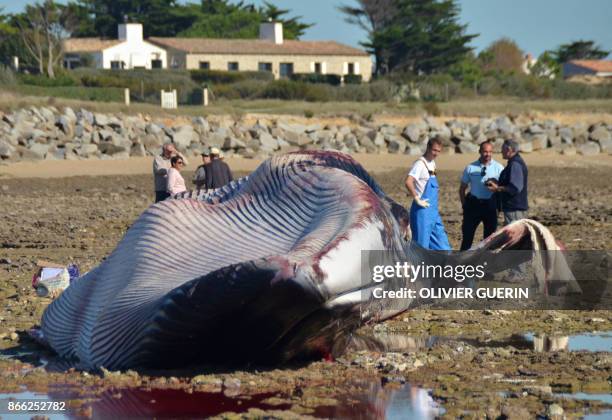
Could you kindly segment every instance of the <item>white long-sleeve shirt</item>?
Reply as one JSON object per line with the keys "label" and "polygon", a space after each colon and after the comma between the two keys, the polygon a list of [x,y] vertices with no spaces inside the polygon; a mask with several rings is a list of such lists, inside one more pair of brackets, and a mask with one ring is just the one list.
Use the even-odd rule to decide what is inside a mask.
{"label": "white long-sleeve shirt", "polygon": [[182,192],[186,191],[186,188],[184,179],[180,173],[177,169],[171,167],[168,169],[167,182],[167,186],[166,190],[169,194],[173,195]]}

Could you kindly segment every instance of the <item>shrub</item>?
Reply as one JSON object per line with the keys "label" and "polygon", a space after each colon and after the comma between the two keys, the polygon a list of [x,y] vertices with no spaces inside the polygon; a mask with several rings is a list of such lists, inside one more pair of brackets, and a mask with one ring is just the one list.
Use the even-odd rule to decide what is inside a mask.
{"label": "shrub", "polygon": [[304,73],[295,73],[291,75],[291,80],[298,82],[313,83],[321,83],[328,84],[334,86],[339,86],[341,83],[341,76],[333,74]]}
{"label": "shrub", "polygon": [[434,116],[439,116],[441,115],[441,111],[436,102],[430,101],[426,101],[428,102],[424,102],[423,107],[428,114]]}
{"label": "shrub", "polygon": [[71,75],[67,73],[60,73],[54,78],[50,78],[44,75],[20,74],[19,77],[19,81],[24,84],[45,87],[75,86],[77,86],[81,83]]}
{"label": "shrub", "polygon": [[304,100],[312,102],[321,101],[326,101],[330,100],[331,94],[326,86],[318,84],[308,84],[303,82],[299,82],[287,80],[280,80],[269,83],[261,93],[261,97],[288,100]]}
{"label": "shrub", "polygon": [[362,77],[361,75],[353,74],[348,74],[344,76],[344,80],[345,84],[361,84],[362,82]]}
{"label": "shrub", "polygon": [[304,112],[304,116],[309,119],[313,117],[314,116],[314,112],[312,110],[306,109]]}
{"label": "shrub", "polygon": [[24,95],[43,96],[47,96],[55,98],[63,98],[81,100],[97,101],[102,102],[123,102],[123,90],[116,88],[95,88],[76,86],[49,86],[18,85],[14,87],[15,91]]}
{"label": "shrub", "polygon": [[239,82],[249,80],[269,81],[274,79],[272,72],[254,71],[230,71],[208,70],[191,70],[190,75],[192,80],[198,83],[226,84]]}
{"label": "shrub", "polygon": [[369,86],[365,85],[360,85],[350,84],[344,86],[335,88],[336,97],[335,98],[336,100],[345,101],[353,101],[364,102],[372,100],[371,93]]}
{"label": "shrub", "polygon": [[12,85],[16,84],[17,80],[14,73],[10,68],[6,66],[0,65],[0,85]]}

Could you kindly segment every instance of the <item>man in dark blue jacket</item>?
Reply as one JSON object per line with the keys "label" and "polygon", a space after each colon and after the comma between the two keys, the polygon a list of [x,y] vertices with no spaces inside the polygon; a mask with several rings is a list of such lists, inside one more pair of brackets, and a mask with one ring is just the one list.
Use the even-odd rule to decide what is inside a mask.
{"label": "man in dark blue jacket", "polygon": [[[489,181],[487,186],[489,190],[496,193],[500,196],[502,209],[504,216],[504,226],[516,221],[528,217],[528,170],[526,164],[519,153],[519,146],[517,142],[513,140],[506,140],[502,146],[502,157],[508,161],[506,166],[500,175],[497,183],[493,181]],[[506,281],[513,282],[521,282],[525,279],[526,273],[526,268],[525,264],[521,264],[511,270],[510,276]]]}
{"label": "man in dark blue jacket", "polygon": [[502,147],[502,157],[508,161],[507,165],[501,173],[498,182],[490,181],[488,184],[488,189],[493,192],[499,193],[501,200],[501,204],[504,215],[504,225],[507,225],[517,220],[527,218],[528,204],[528,170],[526,164],[519,153],[519,147],[517,142],[513,140],[506,140]]}

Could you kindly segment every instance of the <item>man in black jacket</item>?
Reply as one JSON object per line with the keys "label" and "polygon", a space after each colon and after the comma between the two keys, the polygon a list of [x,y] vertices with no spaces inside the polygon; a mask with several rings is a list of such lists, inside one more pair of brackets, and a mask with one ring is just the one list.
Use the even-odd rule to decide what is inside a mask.
{"label": "man in black jacket", "polygon": [[233,177],[229,166],[223,161],[219,157],[220,152],[218,148],[214,147],[211,150],[211,162],[205,165],[204,167],[206,174],[205,184],[207,189],[214,189],[222,187],[233,180]]}
{"label": "man in black jacket", "polygon": [[[504,226],[518,220],[528,218],[528,170],[526,164],[519,153],[519,147],[517,142],[513,140],[506,140],[502,146],[502,157],[508,161],[506,166],[500,175],[498,183],[490,180],[487,185],[489,190],[499,194],[501,201],[501,205],[504,216]],[[524,281],[526,274],[526,264],[521,264],[511,270],[510,276],[506,281],[513,282],[520,282]]]}
{"label": "man in black jacket", "polygon": [[519,147],[517,142],[513,140],[506,140],[502,147],[502,157],[508,161],[507,165],[501,173],[498,182],[490,181],[487,186],[490,191],[499,193],[501,200],[501,204],[504,215],[504,225],[507,225],[517,220],[527,218],[528,204],[528,170],[526,164],[519,153]]}

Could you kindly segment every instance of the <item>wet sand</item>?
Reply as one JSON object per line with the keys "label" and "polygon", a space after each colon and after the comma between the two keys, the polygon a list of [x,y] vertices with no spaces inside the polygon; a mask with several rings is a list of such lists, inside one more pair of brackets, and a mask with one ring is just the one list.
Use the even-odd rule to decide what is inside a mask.
{"label": "wet sand", "polygon": [[[312,415],[342,415],[344,401],[358,395],[383,395],[408,383],[432,390],[433,397],[446,411],[447,416],[526,418],[545,414],[553,403],[560,404],[569,418],[600,410],[611,405],[560,398],[556,392],[611,394],[609,378],[612,367],[612,348],[607,351],[578,351],[538,352],[533,346],[508,338],[529,332],[561,336],[594,331],[612,331],[612,314],[608,311],[465,311],[415,310],[361,332],[367,336],[391,335],[395,348],[355,347],[335,359],[275,368],[205,366],[188,372],[94,372],[87,374],[62,368],[62,363],[27,337],[27,330],[38,324],[49,299],[37,297],[29,284],[38,258],[66,264],[75,261],[83,272],[95,267],[115,246],[132,222],[152,202],[151,158],[122,161],[84,161],[21,163],[0,167],[0,213],[4,219],[0,227],[0,377],[0,392],[18,392],[24,384],[28,389],[48,393],[56,383],[71,391],[70,403],[79,415],[92,415],[88,396],[105,393],[121,394],[121,389],[177,389],[189,392],[224,392],[234,398],[249,398],[267,391],[271,404],[251,408],[248,417],[266,414],[281,417]],[[530,216],[544,223],[571,250],[612,250],[612,158],[605,155],[589,158],[540,153],[525,156],[530,168]],[[457,195],[458,179],[463,166],[476,157],[456,155],[439,159],[443,217],[453,248],[459,247],[461,216]],[[401,186],[410,157],[391,155],[357,156],[390,196],[405,205],[409,203]],[[255,160],[227,159],[238,175],[244,175],[258,164]],[[432,336],[446,338],[431,345],[418,345]],[[46,367],[39,367],[41,359],[49,361]],[[191,158],[192,169],[197,159]]]}

